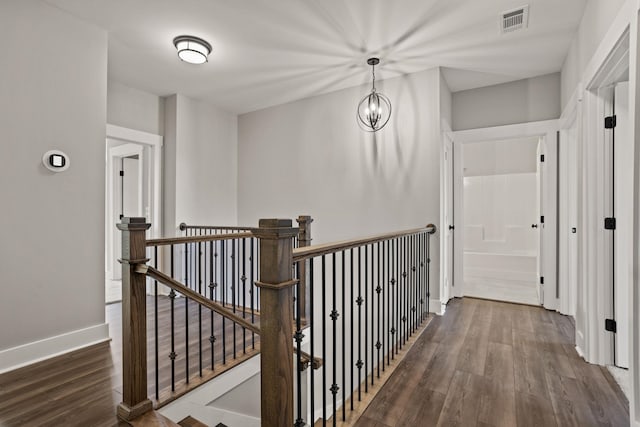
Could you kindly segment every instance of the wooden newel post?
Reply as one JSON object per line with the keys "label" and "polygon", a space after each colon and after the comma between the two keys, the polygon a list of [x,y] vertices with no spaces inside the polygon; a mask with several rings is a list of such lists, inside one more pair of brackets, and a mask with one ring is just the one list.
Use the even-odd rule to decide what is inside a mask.
{"label": "wooden newel post", "polygon": [[[307,306],[308,296],[308,287],[306,286],[308,281],[308,268],[307,270],[308,260],[299,263],[298,272],[299,281],[298,290],[298,297],[300,300],[300,316],[303,324],[307,325],[307,314],[310,308]],[[298,241],[299,247],[306,247],[311,245],[312,238],[311,237],[311,224],[313,221],[312,217],[307,215],[300,215],[296,220],[299,225]]]}
{"label": "wooden newel post", "polygon": [[116,225],[122,232],[122,318],[123,400],[119,405],[117,411],[118,416],[126,420],[132,420],[152,409],[152,404],[147,395],[147,348],[146,325],[146,276],[135,272],[136,264],[146,263],[146,241],[145,232],[152,225],[145,222],[145,218],[123,218],[121,223]]}
{"label": "wooden newel post", "polygon": [[292,426],[294,421],[293,400],[293,329],[292,325],[293,307],[292,286],[296,283],[292,276],[292,238],[298,233],[298,229],[292,227],[292,221],[288,219],[260,219],[259,228],[254,231],[254,235],[260,239],[260,281],[255,283],[260,289],[261,403],[261,426],[266,427]]}

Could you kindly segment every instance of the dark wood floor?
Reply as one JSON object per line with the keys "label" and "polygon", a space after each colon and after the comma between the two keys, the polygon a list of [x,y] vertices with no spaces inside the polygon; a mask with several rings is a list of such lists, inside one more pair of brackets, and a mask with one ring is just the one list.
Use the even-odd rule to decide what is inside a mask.
{"label": "dark wood floor", "polygon": [[[120,425],[115,416],[117,404],[122,401],[121,330],[121,303],[107,305],[106,320],[110,326],[111,341],[0,375],[0,427],[24,426],[78,426],[87,427]],[[160,297],[158,301],[159,327],[159,354],[160,390],[170,387],[171,375],[169,354],[170,350],[170,303],[168,298]],[[177,299],[175,305],[175,321],[176,381],[184,381],[186,374],[186,339],[184,327],[187,318],[184,299]],[[196,304],[191,301],[188,307],[189,331],[189,373],[198,376],[200,367],[199,348],[199,311]],[[148,300],[148,345],[149,396],[153,399],[155,392],[155,325],[153,313],[154,302],[151,296]],[[211,334],[210,312],[203,309],[202,324],[203,368],[211,367],[211,346],[208,339]],[[244,336],[241,328],[237,327],[235,353],[238,358],[252,347],[252,335],[249,331]],[[216,338],[214,357],[216,364],[222,361],[222,322],[218,315],[214,319],[214,334]],[[231,362],[234,356],[232,323],[225,321],[226,359]]]}
{"label": "dark wood floor", "polygon": [[[451,426],[629,426],[628,403],[606,369],[585,363],[576,353],[573,346],[573,326],[569,318],[538,308],[470,299],[451,301],[445,316],[435,318],[358,422],[358,426],[415,426],[430,425]],[[120,400],[121,381],[119,323],[119,305],[110,305],[107,315],[114,331],[114,341],[4,374],[0,376],[0,426],[113,426],[118,424],[114,414],[116,405]],[[189,346],[194,356],[199,345],[196,334],[190,334]],[[189,316],[196,331],[198,322],[198,310],[189,308]],[[190,371],[197,372],[199,359],[192,356]],[[242,338],[239,332],[237,350],[241,347]],[[206,317],[203,321],[204,334],[208,325]],[[150,322],[150,335],[155,329]],[[180,311],[185,319],[183,304]]]}
{"label": "dark wood floor", "polygon": [[628,402],[606,368],[584,362],[574,350],[574,327],[570,318],[541,308],[465,298],[454,300],[449,304],[445,316],[435,318],[373,401],[356,425],[382,427],[435,425],[442,426],[559,426],[629,426]]}

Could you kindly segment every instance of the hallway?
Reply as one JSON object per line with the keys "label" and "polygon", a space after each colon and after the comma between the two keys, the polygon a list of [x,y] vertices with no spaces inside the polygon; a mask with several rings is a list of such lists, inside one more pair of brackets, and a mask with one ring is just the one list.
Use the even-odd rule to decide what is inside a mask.
{"label": "hallway", "polygon": [[536,307],[465,298],[450,301],[445,316],[435,318],[379,393],[356,425],[383,427],[435,424],[442,426],[629,426],[628,402],[606,368],[584,362],[574,350],[574,326],[568,317]]}

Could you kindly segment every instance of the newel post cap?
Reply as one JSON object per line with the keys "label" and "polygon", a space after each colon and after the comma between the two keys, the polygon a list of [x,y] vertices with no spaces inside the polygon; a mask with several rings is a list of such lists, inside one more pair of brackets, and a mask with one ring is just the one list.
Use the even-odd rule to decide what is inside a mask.
{"label": "newel post cap", "polygon": [[117,228],[122,231],[141,231],[149,229],[152,225],[150,223],[146,223],[146,218],[142,217],[123,217],[121,223],[116,224]]}
{"label": "newel post cap", "polygon": [[432,230],[428,233],[431,234],[435,234],[437,230],[437,226],[436,225],[431,223],[431,224],[430,224],[427,225],[427,228],[430,228],[431,226]]}
{"label": "newel post cap", "polygon": [[299,215],[297,219],[296,220],[300,225],[305,224],[309,224],[313,222],[313,218],[309,215]]}
{"label": "newel post cap", "polygon": [[271,239],[275,240],[279,239],[292,238],[298,234],[298,228],[292,227],[292,219],[259,219],[259,228],[253,230],[253,232],[258,238],[265,239]]}

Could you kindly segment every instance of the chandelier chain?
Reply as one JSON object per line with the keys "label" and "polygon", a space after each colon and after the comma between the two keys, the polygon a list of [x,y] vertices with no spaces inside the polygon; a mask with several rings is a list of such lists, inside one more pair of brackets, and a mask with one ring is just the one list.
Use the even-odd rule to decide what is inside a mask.
{"label": "chandelier chain", "polygon": [[372,86],[372,91],[374,92],[376,91],[375,82],[375,64],[372,64],[372,75],[373,79]]}

